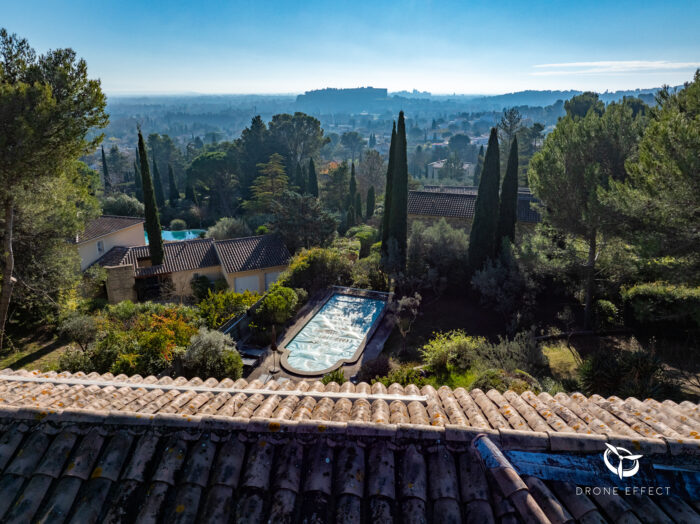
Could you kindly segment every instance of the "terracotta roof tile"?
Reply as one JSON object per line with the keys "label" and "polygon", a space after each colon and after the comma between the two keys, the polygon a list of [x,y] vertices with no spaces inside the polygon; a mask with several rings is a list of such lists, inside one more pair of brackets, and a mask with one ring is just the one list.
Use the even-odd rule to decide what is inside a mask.
{"label": "terracotta roof tile", "polygon": [[[476,192],[462,188],[448,188],[442,191],[426,190],[415,190],[409,191],[408,200],[408,214],[418,216],[441,217],[463,219],[470,219],[474,217],[476,198]],[[518,193],[517,216],[518,221],[532,223],[542,221],[539,213],[533,208],[533,204],[538,203],[537,199],[528,193]]]}
{"label": "terracotta roof tile", "polygon": [[227,273],[233,273],[271,267],[286,265],[291,257],[280,236],[273,234],[265,235],[225,240],[216,242],[216,248],[221,264]]}
{"label": "terracotta roof tile", "polygon": [[[545,522],[688,521],[698,521],[697,501],[679,492],[673,497],[596,494],[582,495],[570,481],[552,480],[548,462],[588,456],[598,465],[606,441],[665,461],[679,452],[682,459],[700,452],[700,444],[692,436],[698,422],[682,413],[696,405],[560,394],[554,396],[446,388],[380,387],[294,382],[226,381],[30,372],[3,370],[0,379],[0,521],[33,520],[96,522],[168,521],[185,522],[216,520],[297,522],[302,520],[370,522],[385,520],[421,522],[470,519]],[[542,475],[523,476],[518,458],[530,452]],[[594,433],[591,426],[604,417],[612,421]],[[645,439],[648,428],[665,439]],[[653,425],[640,423],[648,415]]]}
{"label": "terracotta roof tile", "polygon": [[86,226],[84,231],[76,240],[77,243],[81,243],[98,238],[135,225],[144,222],[144,218],[120,216],[108,215],[103,215],[89,222]]}

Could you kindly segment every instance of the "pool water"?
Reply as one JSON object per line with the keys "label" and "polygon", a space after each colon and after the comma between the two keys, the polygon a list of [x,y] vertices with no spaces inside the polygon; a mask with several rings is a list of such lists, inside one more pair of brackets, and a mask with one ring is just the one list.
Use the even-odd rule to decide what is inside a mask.
{"label": "pool water", "polygon": [[342,294],[334,294],[296,335],[286,347],[289,351],[287,361],[290,366],[300,371],[312,372],[324,370],[331,367],[339,361],[353,356],[385,307],[385,301]]}
{"label": "pool water", "polygon": [[[186,229],[188,230],[174,231],[162,231],[161,233],[163,241],[167,242],[180,241],[199,238],[200,234],[205,232],[207,230],[199,229]],[[145,237],[145,242],[147,246],[148,243],[148,237],[147,233],[144,233]]]}

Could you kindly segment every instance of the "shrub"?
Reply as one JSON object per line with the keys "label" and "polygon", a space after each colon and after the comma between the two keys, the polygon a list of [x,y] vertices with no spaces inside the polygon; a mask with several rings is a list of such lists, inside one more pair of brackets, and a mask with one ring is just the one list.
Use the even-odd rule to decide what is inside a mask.
{"label": "shrub", "polygon": [[264,297],[254,314],[255,321],[257,325],[263,328],[271,327],[274,325],[283,325],[296,313],[299,302],[299,298],[294,289],[275,284],[271,289]]}
{"label": "shrub", "polygon": [[81,289],[80,289],[82,297],[89,299],[96,298],[106,298],[106,292],[105,285],[107,278],[107,270],[98,264],[94,264],[85,270],[81,284]]}
{"label": "shrub", "polygon": [[215,225],[209,228],[206,233],[206,238],[213,238],[217,240],[221,240],[251,236],[252,232],[247,224],[243,219],[228,217],[223,217],[217,221]]}
{"label": "shrub", "polygon": [[462,372],[475,367],[503,369],[510,372],[520,369],[524,369],[535,374],[540,374],[548,368],[548,363],[540,345],[536,342],[532,333],[528,332],[519,333],[512,339],[500,338],[497,343],[491,343],[482,337],[472,337],[459,330],[455,330],[445,333],[437,333],[420,351],[424,361],[435,373],[442,373],[451,370]]}
{"label": "shrub", "polygon": [[340,385],[346,382],[346,379],[342,369],[338,369],[324,375],[320,381],[325,385],[334,382]]}
{"label": "shrub", "polygon": [[349,285],[351,281],[351,271],[352,265],[351,261],[344,257],[336,250],[325,248],[312,248],[308,250],[304,249],[292,258],[289,268],[281,275],[278,282],[283,286],[293,288],[304,288],[310,295],[331,285]]}
{"label": "shrub", "polygon": [[255,233],[256,236],[261,236],[269,233],[270,232],[269,228],[265,225],[261,225],[256,228]]}
{"label": "shrub", "polygon": [[493,368],[486,370],[480,374],[478,378],[473,382],[472,387],[487,391],[495,389],[502,393],[503,391],[511,390],[518,394],[524,393],[522,392],[529,390],[536,394],[540,393],[542,389],[538,381],[529,374],[519,370],[515,370],[510,372],[503,369]]}
{"label": "shrub", "polygon": [[403,386],[411,384],[421,387],[425,384],[425,380],[422,375],[419,369],[410,364],[404,364],[398,366],[391,370],[389,372],[386,376],[378,377],[372,380],[371,383],[379,382],[388,387],[392,384],[397,383]]}
{"label": "shrub", "polygon": [[540,344],[535,340],[533,332],[520,332],[511,339],[499,337],[499,342],[495,344],[488,344],[483,347],[483,354],[486,361],[495,367],[499,367],[509,371],[513,371],[518,369],[522,369],[539,376],[548,370],[548,362],[543,352]]}
{"label": "shrub", "polygon": [[596,301],[595,306],[595,315],[596,327],[599,329],[609,329],[621,326],[619,310],[616,305],[610,301],[601,299]]}
{"label": "shrub", "polygon": [[159,374],[170,369],[174,358],[197,331],[197,326],[200,321],[197,311],[187,307],[147,303],[135,304],[127,300],[116,305],[110,306],[93,317],[98,333],[95,342],[88,345],[80,355],[72,351],[58,363],[67,369],[79,364],[84,372],[140,374],[144,375]]}
{"label": "shrub", "polygon": [[372,245],[376,242],[378,236],[378,232],[376,228],[366,225],[362,225],[351,228],[345,233],[348,238],[354,238],[360,242],[359,258],[363,258],[369,256]]}
{"label": "shrub", "polygon": [[383,355],[379,355],[377,358],[364,362],[361,366],[357,374],[358,380],[362,382],[369,382],[378,377],[386,376],[391,371],[392,367],[390,359]]}
{"label": "shrub", "polygon": [[602,396],[617,395],[623,397],[633,396],[639,398],[655,397],[660,398],[672,398],[678,395],[678,385],[665,369],[660,359],[652,352],[637,350],[630,351],[596,352],[584,361],[579,370],[580,384],[583,391],[586,395],[598,394]]}
{"label": "shrub", "polygon": [[407,256],[407,277],[420,282],[422,287],[429,288],[438,293],[448,290],[448,282],[450,292],[456,293],[465,290],[461,283],[467,281],[466,263],[468,240],[468,235],[462,230],[451,226],[443,218],[435,224],[428,226],[421,222],[414,222],[408,243]]}
{"label": "shrub", "polygon": [[59,370],[74,373],[81,372],[89,372],[93,371],[92,367],[92,363],[87,353],[83,349],[71,347],[59,356],[58,365]]}
{"label": "shrub", "polygon": [[459,371],[464,371],[476,365],[479,355],[479,350],[488,342],[482,337],[474,337],[466,335],[463,331],[455,330],[445,333],[437,333],[420,351],[424,362],[436,373],[446,372],[449,365]]}
{"label": "shrub", "polygon": [[61,333],[72,342],[77,343],[82,350],[86,350],[89,344],[93,342],[97,336],[98,330],[94,317],[88,315],[76,314],[63,321],[60,328]]}
{"label": "shrub", "polygon": [[388,291],[388,279],[381,266],[381,256],[377,253],[372,254],[355,262],[352,266],[351,278],[353,287],[364,289],[369,289],[381,291]]}
{"label": "shrub", "polygon": [[650,282],[636,285],[621,291],[627,315],[634,324],[654,330],[666,328],[693,329],[700,328],[700,287],[692,287],[669,284],[665,282]]}
{"label": "shrub", "polygon": [[242,360],[231,337],[218,331],[208,329],[203,327],[199,329],[198,333],[191,337],[189,346],[183,356],[183,365],[188,372],[203,378],[213,377],[220,380],[224,378],[239,379],[242,374]]}
{"label": "shrub", "polygon": [[112,215],[138,217],[144,217],[144,204],[137,199],[127,194],[119,193],[121,194],[112,195],[105,198],[102,203],[102,212],[106,215]]}
{"label": "shrub", "polygon": [[201,315],[208,327],[214,329],[218,328],[229,320],[238,316],[246,311],[261,298],[259,294],[246,291],[240,294],[230,290],[213,293],[210,288],[205,298],[199,302],[198,306]]}
{"label": "shrub", "polygon": [[208,277],[204,275],[199,275],[193,277],[190,283],[192,293],[198,303],[208,297],[214,287],[214,285]]}
{"label": "shrub", "polygon": [[181,231],[187,229],[187,223],[182,219],[177,218],[170,221],[170,229],[173,231]]}

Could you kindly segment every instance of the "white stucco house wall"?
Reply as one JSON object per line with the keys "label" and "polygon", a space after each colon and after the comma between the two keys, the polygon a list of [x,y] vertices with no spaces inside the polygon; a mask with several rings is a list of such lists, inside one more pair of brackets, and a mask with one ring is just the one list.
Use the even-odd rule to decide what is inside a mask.
{"label": "white stucco house wall", "polygon": [[136,217],[131,217],[103,215],[88,223],[84,231],[76,240],[77,247],[81,261],[81,270],[84,270],[113,248],[117,246],[128,247],[145,245],[144,224],[144,219]]}

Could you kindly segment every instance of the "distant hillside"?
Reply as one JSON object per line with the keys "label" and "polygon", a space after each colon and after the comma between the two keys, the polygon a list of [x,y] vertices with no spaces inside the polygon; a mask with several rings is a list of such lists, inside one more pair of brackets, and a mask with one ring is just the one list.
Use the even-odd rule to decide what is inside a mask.
{"label": "distant hillside", "polygon": [[[478,106],[482,106],[483,110],[501,110],[507,107],[521,106],[542,107],[551,105],[560,100],[566,101],[574,96],[581,94],[583,92],[578,90],[556,91],[548,91],[528,90],[500,95],[486,96],[470,100],[469,103]],[[606,103],[619,100],[625,97],[641,97],[648,102],[652,102],[654,94],[661,88],[655,88],[647,89],[625,90],[600,93],[600,99]]]}

